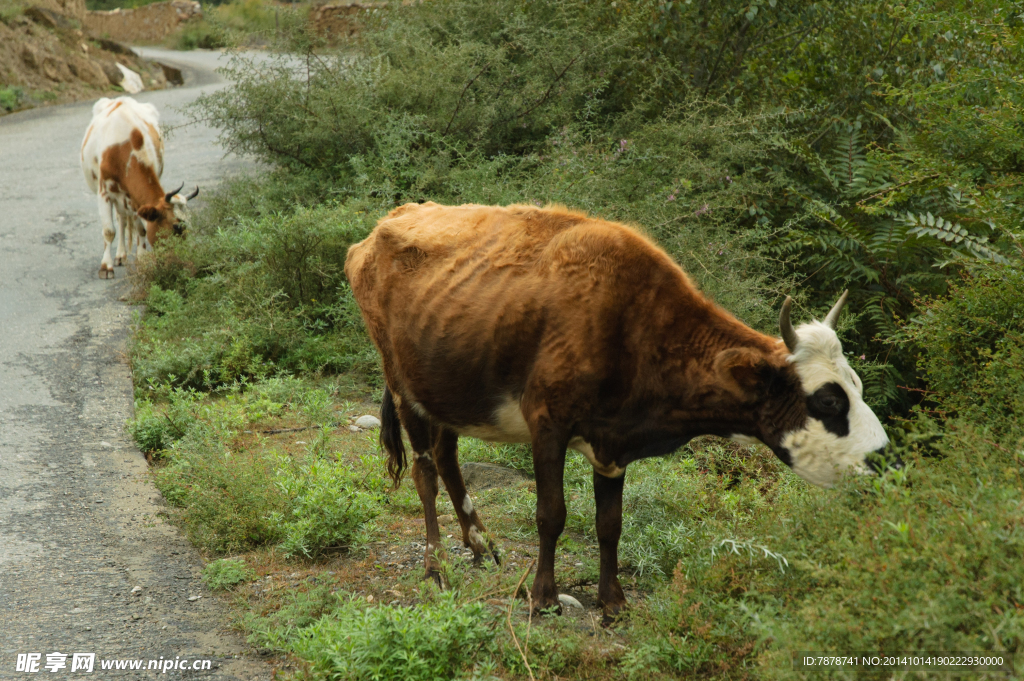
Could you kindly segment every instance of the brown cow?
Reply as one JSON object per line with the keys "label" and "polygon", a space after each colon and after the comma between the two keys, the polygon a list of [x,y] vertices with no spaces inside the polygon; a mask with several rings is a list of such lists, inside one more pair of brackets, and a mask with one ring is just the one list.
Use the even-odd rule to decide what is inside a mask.
{"label": "brown cow", "polygon": [[[128,96],[115,99],[102,98],[93,106],[93,118],[86,132],[81,149],[81,165],[87,184],[97,196],[105,247],[99,270],[99,278],[113,278],[115,264],[119,266],[126,263],[125,236],[131,251],[133,238],[138,237],[138,254],[168,234],[183,234],[186,202],[198,195],[198,188],[186,197],[177,191],[164,192],[160,183],[163,167],[163,143],[160,132],[158,111],[152,104],[140,103]],[[117,214],[119,236],[116,259],[111,256],[111,244],[116,236],[111,213]]]}
{"label": "brown cow", "polygon": [[436,580],[441,546],[435,508],[438,473],[451,495],[466,542],[479,562],[486,552],[497,558],[466,492],[456,457],[459,434],[500,442],[531,442],[533,451],[540,553],[532,595],[536,608],[559,607],[554,577],[555,545],[564,525],[563,469],[567,446],[584,454],[593,466],[600,562],[599,598],[609,619],[626,604],[617,576],[624,473],[629,462],[673,452],[695,436],[709,434],[765,443],[798,474],[816,485],[829,486],[845,468],[865,471],[866,458],[889,443],[881,424],[862,399],[862,384],[844,358],[834,326],[846,294],[824,320],[792,328],[788,297],[779,318],[784,341],[753,331],[703,296],[667,254],[634,229],[561,208],[463,206],[449,207],[428,203],[401,206],[382,219],[369,237],[349,250],[345,270],[372,338],[381,354],[387,387],[382,408],[382,443],[389,453],[388,469],[397,486],[406,462],[399,418],[416,454],[411,472],[424,508],[427,533],[426,569]]}

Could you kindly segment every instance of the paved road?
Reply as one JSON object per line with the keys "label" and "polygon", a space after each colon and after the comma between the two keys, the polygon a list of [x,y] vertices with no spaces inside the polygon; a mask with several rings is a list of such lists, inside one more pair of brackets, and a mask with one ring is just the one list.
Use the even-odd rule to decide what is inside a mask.
{"label": "paved road", "polygon": [[[118,300],[127,287],[122,267],[113,282],[97,279],[102,240],[95,197],[87,190],[78,162],[80,142],[91,117],[91,102],[35,110],[0,118],[0,254],[4,259],[0,290],[0,679],[35,677],[15,671],[18,654],[41,653],[40,669],[45,678],[80,677],[82,672],[71,672],[74,653],[95,653],[94,673],[85,678],[138,678],[268,679],[268,665],[246,656],[243,640],[226,630],[225,611],[196,578],[203,562],[185,539],[160,514],[163,508],[141,455],[122,428],[132,411],[132,389],[123,349],[133,310]],[[223,158],[212,129],[178,130],[166,143],[165,183],[211,186],[246,163],[234,157]],[[173,109],[195,98],[201,91],[223,86],[214,73],[218,54],[197,52],[160,55],[185,68],[186,86],[136,96],[159,107],[165,126],[183,122]],[[100,660],[109,659],[213,659],[211,672],[101,671]],[[66,667],[52,674],[43,668],[50,652],[67,653]]]}

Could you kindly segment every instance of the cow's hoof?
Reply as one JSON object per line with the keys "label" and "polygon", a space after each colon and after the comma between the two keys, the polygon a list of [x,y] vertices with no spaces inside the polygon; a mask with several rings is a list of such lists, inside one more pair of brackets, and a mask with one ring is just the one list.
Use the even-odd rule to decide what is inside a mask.
{"label": "cow's hoof", "polygon": [[102,264],[99,270],[99,274],[98,275],[100,279],[111,279],[115,278],[113,268],[105,264]]}
{"label": "cow's hoof", "polygon": [[533,614],[537,616],[563,615],[563,610],[561,604],[557,599],[555,601],[544,605],[535,603],[533,610]]}
{"label": "cow's hoof", "polygon": [[127,259],[126,256],[119,256],[115,258],[115,266],[119,267],[125,265]]}
{"label": "cow's hoof", "polygon": [[498,550],[491,545],[486,552],[480,553],[474,553],[473,562],[474,567],[482,567],[484,562],[485,555],[490,557],[494,561],[495,565],[500,566],[501,564],[500,554]]}
{"label": "cow's hoof", "polygon": [[603,607],[602,626],[607,628],[618,622],[621,616],[626,611],[626,602],[621,603],[605,604]]}
{"label": "cow's hoof", "polygon": [[432,568],[428,568],[425,573],[424,580],[432,580],[438,588],[443,589],[443,583],[440,571],[437,569]]}

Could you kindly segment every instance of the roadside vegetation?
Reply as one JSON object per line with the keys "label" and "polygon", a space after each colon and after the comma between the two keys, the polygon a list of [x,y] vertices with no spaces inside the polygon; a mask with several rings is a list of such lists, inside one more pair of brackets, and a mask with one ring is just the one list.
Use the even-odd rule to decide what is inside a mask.
{"label": "roadside vegetation", "polygon": [[[343,56],[294,31],[289,54],[268,63],[236,57],[228,71],[234,85],[200,99],[191,114],[219,125],[228,148],[264,160],[268,172],[226,182],[194,217],[188,239],[165,242],[133,272],[136,297],[147,305],[131,343],[137,412],[128,429],[154,460],[156,482],[185,531],[209,555],[208,586],[232,594],[239,627],[299,679],[536,679],[804,678],[791,662],[798,651],[1021,651],[1024,631],[1024,283],[1022,264],[1021,9],[1003,2],[621,3],[436,0],[381,12]],[[474,491],[474,502],[505,558],[501,566],[470,567],[445,493],[438,508],[449,546],[444,592],[422,580],[423,524],[412,483],[390,492],[374,432],[353,426],[355,417],[373,412],[382,386],[378,363],[342,273],[345,251],[394,206],[420,199],[448,203],[560,203],[640,226],[666,248],[708,294],[747,323],[774,334],[782,297],[793,294],[802,316],[820,315],[847,286],[852,299],[839,331],[850,358],[907,467],[880,477],[848,479],[832,491],[809,488],[764,450],[703,438],[664,459],[640,462],[628,469],[621,560],[631,610],[614,628],[602,629],[592,616],[598,569],[590,466],[572,453],[566,470],[567,526],[555,568],[561,589],[584,603],[559,618],[529,618],[527,596],[536,541],[529,449],[460,440],[460,461],[498,463],[525,473],[521,484]],[[859,678],[858,673],[833,670],[812,677]]]}

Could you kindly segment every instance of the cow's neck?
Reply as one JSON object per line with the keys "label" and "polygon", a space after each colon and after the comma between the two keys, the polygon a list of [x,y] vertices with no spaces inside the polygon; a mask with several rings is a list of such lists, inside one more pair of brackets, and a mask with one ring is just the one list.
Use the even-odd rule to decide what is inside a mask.
{"label": "cow's neck", "polygon": [[696,320],[680,319],[676,325],[681,343],[676,347],[677,356],[671,364],[676,370],[666,377],[666,388],[674,395],[670,401],[675,403],[672,420],[676,423],[679,431],[692,437],[705,434],[728,436],[736,434],[754,434],[761,415],[762,400],[756,395],[736,389],[737,385],[726,386],[714,363],[722,351],[738,348],[752,351],[769,363],[778,363],[781,358],[778,340],[749,328],[715,305],[704,304]]}
{"label": "cow's neck", "polygon": [[145,164],[138,163],[134,157],[129,162],[128,168],[123,179],[126,191],[132,202],[135,210],[145,205],[155,205],[165,198],[164,192],[153,168]]}

